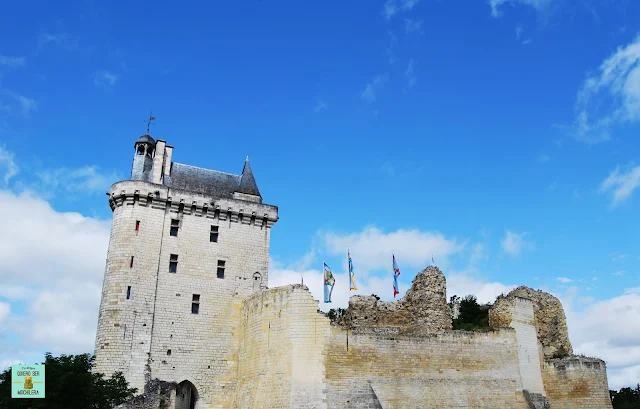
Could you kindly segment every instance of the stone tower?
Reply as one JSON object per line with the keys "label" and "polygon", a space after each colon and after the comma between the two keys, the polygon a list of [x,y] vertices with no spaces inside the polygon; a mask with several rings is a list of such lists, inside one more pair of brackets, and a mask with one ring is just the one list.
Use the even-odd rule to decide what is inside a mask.
{"label": "stone tower", "polygon": [[113,184],[108,195],[113,217],[105,271],[95,348],[96,362],[95,371],[109,376],[116,371],[123,372],[130,385],[142,392],[152,379],[160,379],[178,384],[176,407],[198,408],[225,393],[225,381],[222,375],[233,360],[229,355],[233,348],[233,328],[239,320],[241,299],[267,287],[270,231],[278,219],[278,207],[264,204],[247,157],[241,175],[236,175],[172,162],[173,147],[146,134],[136,140],[131,179]]}

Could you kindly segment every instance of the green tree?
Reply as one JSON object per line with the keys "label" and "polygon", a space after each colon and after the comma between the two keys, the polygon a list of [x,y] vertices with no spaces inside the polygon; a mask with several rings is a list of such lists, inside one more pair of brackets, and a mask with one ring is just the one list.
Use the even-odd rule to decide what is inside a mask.
{"label": "green tree", "polygon": [[0,409],[111,409],[133,396],[138,390],[134,388],[130,388],[122,373],[116,372],[110,379],[105,379],[103,374],[91,373],[95,358],[91,354],[71,355],[62,355],[54,358],[50,353],[46,353],[44,362],[45,368],[45,399],[11,399],[11,369],[6,370],[0,374]]}
{"label": "green tree", "polygon": [[485,330],[489,328],[488,319],[488,314],[491,304],[479,304],[475,295],[468,295],[461,299],[455,295],[450,298],[450,304],[452,307],[454,303],[460,302],[459,317],[453,320],[453,329],[458,330],[466,330],[470,331]]}
{"label": "green tree", "polygon": [[640,409],[640,383],[634,388],[626,387],[622,388],[618,391],[610,390],[610,395],[612,403],[614,409]]}

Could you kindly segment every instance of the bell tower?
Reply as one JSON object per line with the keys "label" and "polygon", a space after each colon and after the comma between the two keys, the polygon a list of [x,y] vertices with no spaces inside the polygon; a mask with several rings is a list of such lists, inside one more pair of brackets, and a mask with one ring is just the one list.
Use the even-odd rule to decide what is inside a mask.
{"label": "bell tower", "polygon": [[135,143],[135,150],[131,175],[131,180],[140,180],[150,182],[152,177],[153,161],[155,146],[155,142],[151,135],[145,134],[138,139]]}

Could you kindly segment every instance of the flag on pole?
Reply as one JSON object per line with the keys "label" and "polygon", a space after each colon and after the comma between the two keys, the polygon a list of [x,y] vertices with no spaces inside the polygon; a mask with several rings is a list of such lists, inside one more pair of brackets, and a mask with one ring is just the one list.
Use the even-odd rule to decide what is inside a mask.
{"label": "flag on pole", "polygon": [[353,290],[357,291],[358,290],[355,283],[355,279],[352,261],[349,250],[348,251],[348,266],[350,277],[350,291]]}
{"label": "flag on pole", "polygon": [[394,297],[394,299],[398,293],[399,295],[399,291],[397,279],[400,274],[400,270],[396,262],[395,255],[391,255],[393,256],[393,265],[394,279],[393,283]]}
{"label": "flag on pole", "polygon": [[331,303],[331,297],[332,293],[335,283],[335,279],[332,273],[330,268],[323,262],[324,274],[324,303]]}

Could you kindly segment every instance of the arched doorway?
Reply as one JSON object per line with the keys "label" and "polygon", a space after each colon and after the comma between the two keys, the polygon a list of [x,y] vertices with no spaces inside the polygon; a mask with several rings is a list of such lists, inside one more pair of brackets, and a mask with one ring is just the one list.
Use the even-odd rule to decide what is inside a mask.
{"label": "arched doorway", "polygon": [[195,402],[197,401],[198,397],[197,391],[194,385],[190,381],[184,380],[177,385],[176,392],[175,409],[195,409]]}

